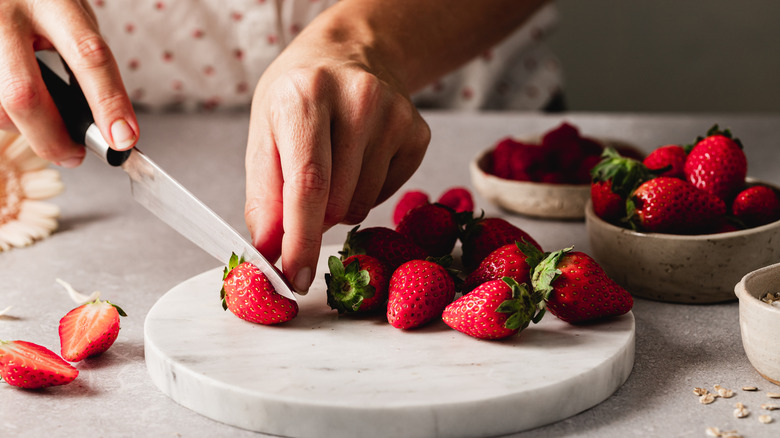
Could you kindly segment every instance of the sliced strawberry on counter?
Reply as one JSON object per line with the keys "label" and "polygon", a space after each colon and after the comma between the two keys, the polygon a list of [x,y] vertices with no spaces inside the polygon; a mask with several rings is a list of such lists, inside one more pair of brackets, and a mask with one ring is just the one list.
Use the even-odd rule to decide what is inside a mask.
{"label": "sliced strawberry on counter", "polygon": [[430,203],[428,194],[422,191],[416,190],[411,190],[406,192],[401,196],[394,209],[393,216],[393,221],[394,225],[398,225],[406,214],[407,212],[416,207]]}
{"label": "sliced strawberry on counter", "polygon": [[223,309],[230,310],[236,317],[250,322],[268,325],[283,323],[296,317],[299,309],[297,302],[278,293],[266,276],[253,264],[233,254],[223,274],[223,284],[221,295]]}
{"label": "sliced strawberry on counter", "polygon": [[355,255],[347,258],[342,262],[338,257],[332,256],[327,260],[330,272],[325,274],[325,279],[327,287],[327,301],[330,307],[340,313],[369,312],[384,308],[387,300],[389,281],[391,272],[387,268],[384,263],[373,257],[366,255]]}
{"label": "sliced strawberry on counter", "polygon": [[403,264],[394,271],[391,277],[389,286],[387,316],[388,321],[393,327],[406,330],[419,327],[436,318],[440,317],[445,307],[454,300],[455,292],[455,283],[449,271],[442,265],[431,260],[413,260]]}
{"label": "sliced strawberry on counter", "polygon": [[684,168],[688,153],[683,146],[677,145],[665,145],[655,149],[643,160],[643,164],[651,171],[659,171],[664,170],[656,175],[660,176],[664,176],[680,178],[685,178]]}
{"label": "sliced strawberry on counter", "polygon": [[540,298],[529,292],[526,284],[519,284],[513,279],[507,277],[503,279],[489,281],[482,284],[474,290],[451,303],[443,310],[442,319],[447,325],[456,330],[479,339],[502,339],[517,334],[528,326],[531,321],[540,322],[545,310],[540,309],[539,304]]}
{"label": "sliced strawberry on counter", "polygon": [[754,227],[766,224],[780,220],[780,197],[776,191],[769,187],[762,185],[755,185],[740,192],[735,198],[732,205],[732,214],[739,220],[749,227]]}
{"label": "sliced strawberry on counter", "polygon": [[472,194],[466,187],[452,187],[444,192],[439,198],[437,202],[454,210],[456,213],[469,212],[474,210],[474,203]]}
{"label": "sliced strawberry on counter", "polygon": [[732,137],[729,130],[720,131],[716,124],[708,132],[706,137],[698,139],[688,155],[684,167],[685,178],[697,188],[708,192],[728,202],[743,188],[747,174],[747,160],[740,141]]}
{"label": "sliced strawberry on counter", "polygon": [[17,341],[0,341],[0,377],[12,386],[29,389],[35,389],[67,384],[74,380],[78,376],[79,371],[52,351],[40,345],[25,341],[15,340]]}
{"label": "sliced strawberry on counter", "polygon": [[406,214],[396,228],[399,233],[406,236],[426,251],[429,256],[440,257],[451,253],[460,233],[460,226],[456,218],[455,211],[443,205],[437,203],[433,204],[426,204],[412,209]]}
{"label": "sliced strawberry on counter", "polygon": [[352,255],[363,254],[372,256],[384,262],[391,271],[407,261],[418,259],[424,259],[428,256],[427,252],[408,237],[393,229],[379,226],[361,229],[357,225],[348,234],[342,249],[339,253],[343,259]]}
{"label": "sliced strawberry on counter", "polygon": [[680,234],[705,234],[711,231],[712,226],[718,222],[726,213],[726,205],[720,198],[708,192],[701,190],[684,180],[668,177],[658,177],[641,184],[634,192],[628,204],[628,213],[632,224],[637,230],[650,232]]}
{"label": "sliced strawberry on counter", "polygon": [[568,248],[550,253],[542,253],[532,246],[526,246],[528,259],[532,267],[532,284],[534,292],[542,294],[547,309],[558,318],[569,323],[576,323],[622,315],[630,311],[633,305],[633,298],[627,291],[607,276],[599,264],[587,254]]}
{"label": "sliced strawberry on counter", "polygon": [[89,357],[97,356],[108,350],[117,339],[120,328],[120,316],[128,316],[121,308],[110,302],[97,299],[82,305],[68,312],[59,322],[59,335],[61,347],[61,354],[63,358],[71,362],[77,362]]}
{"label": "sliced strawberry on counter", "polygon": [[486,217],[482,215],[476,218],[472,216],[466,223],[461,237],[462,249],[462,262],[466,272],[471,272],[493,251],[504,245],[516,242],[525,241],[541,249],[541,247],[528,233],[504,219],[493,217]]}

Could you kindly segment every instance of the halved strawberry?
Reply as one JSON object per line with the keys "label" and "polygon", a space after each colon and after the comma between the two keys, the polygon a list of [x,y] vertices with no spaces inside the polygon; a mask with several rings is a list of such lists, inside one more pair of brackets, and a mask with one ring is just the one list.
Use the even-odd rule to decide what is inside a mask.
{"label": "halved strawberry", "polygon": [[78,370],[50,350],[40,345],[25,341],[17,340],[15,341],[0,341],[0,375],[9,385],[29,389],[35,389],[67,384],[74,380],[79,374]]}
{"label": "halved strawberry", "polygon": [[98,355],[108,350],[117,338],[120,328],[120,316],[126,316],[125,312],[119,307],[108,301],[102,301],[98,299],[80,306],[67,313],[59,322],[59,333],[62,358],[72,362],[77,362],[89,357]]}

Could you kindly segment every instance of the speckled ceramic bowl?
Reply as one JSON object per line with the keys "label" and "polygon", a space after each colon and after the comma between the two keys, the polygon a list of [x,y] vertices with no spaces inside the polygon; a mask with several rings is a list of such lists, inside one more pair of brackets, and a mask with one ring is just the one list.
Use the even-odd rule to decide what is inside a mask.
{"label": "speckled ceramic bowl", "polygon": [[[470,165],[470,171],[472,183],[478,193],[487,200],[508,211],[528,216],[542,218],[580,220],[584,217],[585,206],[590,197],[590,184],[556,184],[510,180],[490,174],[487,170],[490,162],[490,158],[493,148],[483,151],[474,158]],[[606,146],[615,147],[630,148],[639,151],[633,146],[620,141],[605,139],[596,139]],[[522,139],[529,142],[539,142],[539,138]]]}
{"label": "speckled ceramic bowl", "polygon": [[780,262],[780,221],[754,228],[726,233],[703,235],[678,235],[655,233],[640,233],[613,225],[596,216],[589,201],[585,210],[586,224],[591,247],[591,254],[610,276],[635,296],[667,302],[688,303],[712,303],[730,301],[736,298],[733,291],[734,285],[746,274],[761,267]]}
{"label": "speckled ceramic bowl", "polygon": [[777,339],[780,332],[780,307],[766,303],[759,300],[768,292],[776,293],[780,291],[780,262],[751,272],[744,276],[736,285],[734,289],[739,302],[739,311],[740,325],[743,347],[748,358],[755,369],[764,377],[775,384],[780,385],[780,344]]}

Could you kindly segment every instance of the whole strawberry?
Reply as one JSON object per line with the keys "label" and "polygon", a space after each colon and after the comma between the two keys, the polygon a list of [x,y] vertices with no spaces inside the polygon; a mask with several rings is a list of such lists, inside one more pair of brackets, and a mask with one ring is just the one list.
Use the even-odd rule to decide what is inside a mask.
{"label": "whole strawberry", "polygon": [[453,210],[448,207],[435,203],[415,207],[406,214],[396,228],[399,233],[408,237],[427,252],[428,256],[440,257],[451,253],[460,233],[460,227]]}
{"label": "whole strawberry", "polygon": [[[587,254],[567,248],[547,254],[541,257],[537,254],[529,254],[529,259],[542,260],[532,267],[532,284],[535,292],[542,294],[547,309],[558,318],[569,323],[576,323],[603,318],[622,315],[630,311],[633,305],[633,298],[626,290],[609,278],[598,263]],[[529,246],[529,250],[535,250]]]}
{"label": "whole strawberry", "polygon": [[630,201],[629,207],[632,223],[638,230],[650,232],[680,234],[705,234],[711,231],[711,226],[717,222],[726,212],[725,203],[718,197],[695,187],[687,181],[669,177],[658,177],[645,182],[636,189]]}
{"label": "whole strawberry", "polygon": [[476,289],[453,302],[444,309],[442,316],[443,321],[452,328],[468,335],[481,339],[502,339],[517,334],[528,326],[531,321],[538,322],[545,312],[539,309],[539,296],[534,297],[528,290],[525,284],[518,284],[514,279],[508,278],[493,280],[482,284]]}
{"label": "whole strawberry", "polygon": [[416,207],[427,204],[430,202],[428,194],[422,191],[416,190],[411,190],[402,194],[394,209],[393,216],[393,221],[394,225],[398,225],[407,212]]}
{"label": "whole strawberry", "polygon": [[738,194],[735,198],[732,205],[732,212],[734,216],[748,227],[754,227],[780,220],[780,198],[777,192],[771,188],[763,185],[756,185],[745,189]]}
{"label": "whole strawberry", "polygon": [[490,253],[487,257],[483,259],[479,266],[466,277],[464,285],[464,291],[469,291],[476,288],[482,284],[487,282],[504,278],[511,278],[518,283],[525,283],[530,284],[530,268],[526,261],[527,257],[521,249],[522,243],[516,242],[502,246]]}
{"label": "whole strawberry", "polygon": [[452,209],[457,213],[468,212],[473,211],[474,207],[474,201],[471,193],[466,187],[452,187],[444,192],[439,198],[437,202]]}
{"label": "whole strawberry", "polygon": [[390,276],[390,272],[380,260],[367,255],[355,255],[347,258],[342,262],[338,257],[332,256],[328,258],[329,273],[325,274],[325,279],[327,287],[327,301],[330,307],[340,313],[369,312],[383,308],[386,303]]}
{"label": "whole strawberry", "polygon": [[418,259],[424,259],[428,256],[427,252],[408,237],[392,229],[385,227],[371,227],[360,230],[357,225],[348,234],[342,249],[339,253],[343,259],[352,255],[363,254],[372,256],[384,262],[391,271],[407,261]]}
{"label": "whole strawberry", "polygon": [[664,176],[680,178],[685,178],[684,168],[687,157],[687,153],[684,147],[677,145],[665,145],[655,149],[643,160],[643,164],[651,171],[657,171],[664,170],[657,176]]}
{"label": "whole strawberry", "polygon": [[636,187],[653,176],[647,168],[640,162],[634,159],[621,156],[615,149],[609,148],[604,150],[601,161],[592,168],[591,173],[592,178],[591,187],[591,200],[595,215],[608,222],[616,223],[626,216],[626,200]]}
{"label": "whole strawberry", "polygon": [[97,356],[110,348],[117,338],[120,328],[120,316],[126,316],[125,312],[119,307],[108,301],[95,300],[95,301],[84,304],[68,312],[59,322],[59,335],[61,346],[61,354],[63,358],[71,362],[78,362],[88,357]]}
{"label": "whole strawberry", "polygon": [[388,321],[393,327],[401,329],[412,329],[423,325],[436,318],[440,317],[445,307],[453,300],[455,293],[455,282],[445,267],[431,260],[413,260],[403,264],[393,272],[389,283],[387,317]]}
{"label": "whole strawberry", "polygon": [[35,389],[67,384],[74,380],[78,376],[79,371],[52,351],[40,345],[25,341],[18,340],[14,341],[0,341],[0,377],[12,386],[29,389]]}
{"label": "whole strawberry", "polygon": [[526,232],[502,218],[481,216],[477,218],[472,218],[467,222],[460,238],[462,245],[462,261],[464,268],[467,272],[473,271],[491,252],[504,245],[516,242],[525,241],[541,249],[540,245]]}
{"label": "whole strawberry", "polygon": [[297,316],[298,310],[298,305],[296,301],[281,295],[277,293],[267,277],[253,264],[233,254],[223,274],[223,286],[221,294],[223,309],[229,310],[239,318],[251,322],[266,325],[276,324],[288,321]]}
{"label": "whole strawberry", "polygon": [[707,134],[705,138],[698,140],[688,155],[684,167],[685,176],[689,182],[699,189],[706,191],[726,201],[730,202],[737,193],[744,185],[747,172],[747,160],[740,142],[732,137],[728,130],[722,131],[715,125]]}

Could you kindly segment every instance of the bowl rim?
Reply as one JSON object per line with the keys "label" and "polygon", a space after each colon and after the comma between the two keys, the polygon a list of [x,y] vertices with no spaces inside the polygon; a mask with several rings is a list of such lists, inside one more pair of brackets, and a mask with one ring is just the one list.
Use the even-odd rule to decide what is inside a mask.
{"label": "bowl rim", "polygon": [[[641,232],[618,226],[608,222],[597,216],[594,211],[592,205],[592,200],[589,199],[585,207],[585,216],[586,222],[592,222],[603,228],[610,229],[640,238],[663,240],[688,241],[700,241],[723,240],[731,238],[737,238],[761,233],[768,230],[780,227],[780,220],[759,226],[745,229],[720,233],[691,235],[687,235],[663,233]],[[758,180],[752,179],[750,181],[757,182],[775,187],[774,185]]]}
{"label": "bowl rim", "polygon": [[764,274],[769,271],[780,270],[780,262],[774,264],[762,267],[745,274],[735,287],[735,292],[740,304],[745,303],[746,305],[755,306],[757,305],[766,312],[775,313],[779,319],[780,317],[780,307],[770,305],[761,301],[759,297],[749,292],[747,288],[747,282],[753,277]]}

